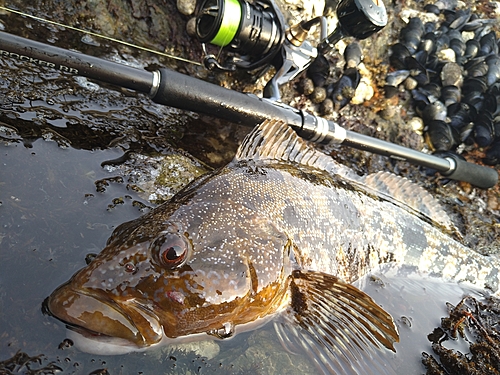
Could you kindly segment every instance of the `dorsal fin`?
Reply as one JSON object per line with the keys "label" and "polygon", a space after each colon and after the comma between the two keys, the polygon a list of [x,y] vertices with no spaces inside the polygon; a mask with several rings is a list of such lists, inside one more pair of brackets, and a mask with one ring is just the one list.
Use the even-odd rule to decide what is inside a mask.
{"label": "dorsal fin", "polygon": [[436,200],[426,191],[416,184],[404,178],[388,172],[378,172],[362,177],[355,174],[351,169],[336,162],[329,156],[317,150],[301,138],[284,122],[277,120],[266,120],[259,125],[247,136],[238,150],[233,162],[237,162],[242,160],[277,161],[293,162],[323,170],[332,174],[336,174],[377,195],[381,196],[411,213],[424,216],[438,224],[451,233],[460,234],[449,217]]}
{"label": "dorsal fin", "polygon": [[448,215],[442,208],[438,201],[429,193],[421,187],[405,178],[386,172],[381,171],[366,176],[362,178],[362,182],[368,187],[372,188],[378,193],[388,196],[408,207],[416,212],[424,215],[436,223],[441,225],[447,230],[451,232],[458,232]]}
{"label": "dorsal fin", "polygon": [[335,162],[332,158],[317,150],[297,135],[295,131],[289,127],[286,123],[278,120],[265,120],[252,131],[244,140],[242,144],[239,148],[233,161],[237,162],[243,160],[278,161],[286,161],[309,166],[326,171],[333,174],[338,174],[345,178],[357,180],[357,176],[348,168]]}

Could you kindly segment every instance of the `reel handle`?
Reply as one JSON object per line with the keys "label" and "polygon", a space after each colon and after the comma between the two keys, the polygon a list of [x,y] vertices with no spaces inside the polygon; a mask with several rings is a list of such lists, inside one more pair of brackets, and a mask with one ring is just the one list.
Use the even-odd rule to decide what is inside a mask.
{"label": "reel handle", "polygon": [[380,30],[387,25],[388,19],[387,12],[382,0],[342,0],[337,7],[338,26],[328,37],[319,44],[317,48],[320,54],[324,54],[332,50],[337,42],[344,37],[352,36],[358,39],[365,39]]}

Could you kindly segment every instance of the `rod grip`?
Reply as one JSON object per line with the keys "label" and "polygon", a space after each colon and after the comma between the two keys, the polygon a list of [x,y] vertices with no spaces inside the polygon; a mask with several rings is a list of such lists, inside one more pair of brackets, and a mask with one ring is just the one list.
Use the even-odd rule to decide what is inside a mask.
{"label": "rod grip", "polygon": [[468,182],[475,186],[485,189],[490,188],[496,185],[498,181],[498,173],[495,169],[488,167],[470,163],[453,154],[447,154],[445,159],[449,160],[452,165],[456,165],[448,172],[439,172],[443,175],[452,179]]}
{"label": "rod grip", "polygon": [[158,88],[151,99],[157,103],[174,107],[206,114],[246,126],[255,126],[266,119],[272,118],[281,120],[298,129],[302,127],[303,117],[300,111],[274,105],[262,99],[222,87],[166,68],[158,69],[160,76]]}

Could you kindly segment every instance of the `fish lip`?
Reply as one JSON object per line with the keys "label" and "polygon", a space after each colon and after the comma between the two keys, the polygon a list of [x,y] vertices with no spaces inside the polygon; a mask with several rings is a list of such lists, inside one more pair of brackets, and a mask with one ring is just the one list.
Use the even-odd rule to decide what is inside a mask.
{"label": "fish lip", "polygon": [[66,328],[79,334],[85,337],[91,338],[102,337],[111,337],[111,336],[95,331],[88,329],[87,328],[63,321],[65,324]]}
{"label": "fish lip", "polygon": [[[80,334],[85,337],[93,339],[106,338],[117,338],[129,341],[131,345],[141,348],[150,346],[160,341],[163,335],[163,331],[158,318],[153,311],[139,301],[132,299],[123,303],[119,303],[98,290],[88,289],[75,289],[66,283],[54,291],[44,302],[42,308],[43,312],[54,317],[64,323],[67,328]],[[95,321],[91,320],[86,323],[82,317],[88,305],[89,314],[99,313],[106,324],[102,325],[102,331],[96,328]],[[76,309],[81,306],[83,312],[77,315],[69,311],[76,302]],[[149,324],[139,325],[137,319]],[[110,334],[113,326],[117,334]]]}

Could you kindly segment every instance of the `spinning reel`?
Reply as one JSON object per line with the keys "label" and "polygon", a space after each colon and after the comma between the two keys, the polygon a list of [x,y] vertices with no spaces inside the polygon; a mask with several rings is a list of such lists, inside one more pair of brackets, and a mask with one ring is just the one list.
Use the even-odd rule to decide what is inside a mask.
{"label": "spinning reel", "polygon": [[[273,100],[279,100],[280,96],[278,87],[294,78],[301,72],[306,69],[317,56],[331,51],[339,40],[348,36],[364,39],[383,28],[387,23],[387,12],[381,0],[341,0],[336,10],[338,21],[336,29],[328,35],[325,17],[318,17],[287,28],[282,14],[273,0],[256,0],[252,2],[245,0],[203,0],[198,6],[196,20],[196,34],[202,45],[205,53],[204,64],[208,70],[217,69],[227,71],[233,71],[239,68],[251,71],[271,65],[275,66],[276,74],[266,85],[264,96]],[[228,56],[224,62],[219,62],[214,55],[208,54],[205,43],[216,45],[228,52]],[[319,23],[321,30],[318,47],[314,48],[306,39],[311,27]]]}

